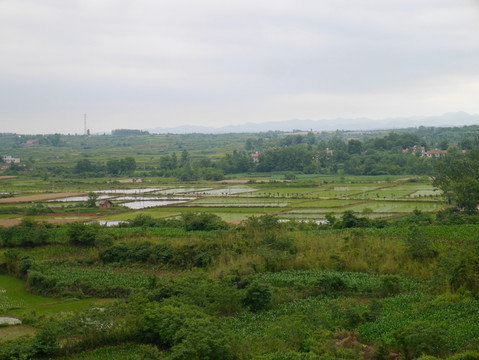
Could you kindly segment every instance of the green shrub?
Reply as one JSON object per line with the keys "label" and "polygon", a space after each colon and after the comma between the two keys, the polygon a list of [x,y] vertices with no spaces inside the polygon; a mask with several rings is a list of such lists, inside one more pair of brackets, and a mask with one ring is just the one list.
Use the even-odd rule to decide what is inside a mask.
{"label": "green shrub", "polygon": [[150,257],[152,254],[152,244],[149,242],[145,242],[130,248],[127,253],[127,258],[129,261],[138,262],[147,262]]}
{"label": "green shrub", "polygon": [[400,348],[406,359],[412,359],[422,355],[429,355],[438,356],[445,355],[446,351],[446,345],[447,335],[444,330],[436,325],[422,322],[413,323],[408,326],[397,331],[393,335],[396,343]]}
{"label": "green shrub", "polygon": [[28,218],[24,218],[19,225],[14,226],[7,228],[0,228],[0,245],[7,247],[15,247],[19,246],[23,247],[30,246],[35,246],[47,244],[50,236],[50,225],[43,223],[40,224]]}
{"label": "green shrub", "polygon": [[32,346],[33,338],[30,336],[23,336],[13,340],[0,343],[0,360],[25,359],[29,359],[36,354]]}
{"label": "green shrub", "polygon": [[99,253],[100,259],[104,262],[110,263],[113,262],[120,262],[124,261],[128,258],[128,254],[129,248],[126,244],[122,243],[117,245],[116,245],[106,249],[102,252]]}
{"label": "green shrub", "polygon": [[50,213],[54,213],[53,209],[42,204],[34,204],[26,209],[25,211],[25,215],[30,216],[41,215]]}
{"label": "green shrub", "polygon": [[222,220],[220,216],[214,214],[208,213],[183,213],[182,218],[185,230],[190,231],[207,231],[225,229],[228,227],[228,224]]}
{"label": "green shrub", "polygon": [[171,249],[165,246],[159,245],[157,246],[156,246],[152,255],[155,262],[161,263],[164,264],[168,264],[172,258],[173,253]]}
{"label": "green shrub", "polygon": [[228,341],[224,333],[218,328],[218,324],[211,319],[203,318],[194,318],[186,320],[181,329],[175,335],[175,340],[176,345],[172,347],[171,352],[170,359],[175,360],[206,359],[227,360],[236,358]]}
{"label": "green shrub", "polygon": [[100,232],[95,238],[95,246],[103,248],[103,247],[107,247],[112,245],[114,241],[114,236],[110,234],[102,232]]}
{"label": "green shrub", "polygon": [[343,279],[337,274],[321,274],[312,282],[313,290],[314,294],[318,295],[321,294],[329,294],[333,293],[347,290],[347,285]]}
{"label": "green shrub", "polygon": [[466,351],[466,352],[458,354],[455,355],[449,358],[449,360],[479,360],[479,352],[477,351]]}
{"label": "green shrub", "polygon": [[255,312],[267,308],[270,304],[272,300],[272,293],[271,289],[268,285],[264,284],[255,281],[249,285],[246,290],[246,294],[242,301],[243,305],[247,306],[251,311]]}
{"label": "green shrub", "polygon": [[469,292],[476,296],[479,295],[479,259],[477,255],[479,250],[477,245],[472,245],[464,244],[460,250],[452,253],[445,257],[440,258],[433,270],[432,287],[438,292],[442,292],[449,291],[454,293],[459,292]]}
{"label": "green shrub", "polygon": [[431,242],[427,237],[423,235],[419,227],[413,225],[409,230],[409,234],[405,242],[407,247],[407,251],[413,259],[421,261],[427,260],[435,257],[439,254],[435,250],[431,248]]}
{"label": "green shrub", "polygon": [[27,284],[26,283],[27,289],[32,290],[45,294],[50,293],[55,288],[57,284],[57,280],[53,277],[47,276],[43,274],[38,271],[31,271],[28,273]]}
{"label": "green shrub", "polygon": [[348,330],[352,330],[356,328],[360,324],[364,321],[362,314],[360,310],[357,305],[350,301],[341,312],[340,310],[341,317],[342,319],[341,324],[344,328]]}
{"label": "green shrub", "polygon": [[36,266],[35,260],[28,256],[26,256],[22,258],[18,264],[18,270],[19,272],[22,277],[26,276],[28,271]]}
{"label": "green shrub", "polygon": [[182,304],[171,305],[165,304],[151,303],[146,306],[142,316],[142,323],[141,334],[144,339],[150,342],[160,345],[170,347],[179,343],[181,339],[176,335],[182,328],[187,326],[187,322],[196,319],[209,319],[210,317],[201,311],[201,309],[195,306]]}
{"label": "green shrub", "polygon": [[194,259],[194,266],[199,267],[205,267],[209,264],[210,264],[212,257],[210,253],[206,251],[196,255]]}
{"label": "green shrub", "polygon": [[94,245],[97,235],[100,231],[101,227],[98,223],[94,223],[89,225],[79,222],[73,223],[68,225],[67,234],[70,242],[74,245],[90,246]]}
{"label": "green shrub", "polygon": [[387,275],[381,278],[380,292],[381,296],[386,296],[395,295],[401,292],[400,284],[400,279],[398,276],[392,275]]}
{"label": "green shrub", "polygon": [[141,214],[136,216],[133,220],[129,220],[129,223],[131,227],[153,227],[158,226],[159,222],[157,220],[150,216],[145,214]]}
{"label": "green shrub", "polygon": [[57,334],[54,328],[49,323],[43,326],[40,332],[38,332],[33,341],[32,346],[35,354],[40,355],[51,355],[55,353],[60,347],[60,343],[57,339]]}
{"label": "green shrub", "polygon": [[54,354],[60,347],[57,337],[56,331],[54,329],[52,325],[45,325],[37,334],[35,337],[27,336],[23,336],[14,340],[0,343],[0,360],[26,359],[42,357]]}

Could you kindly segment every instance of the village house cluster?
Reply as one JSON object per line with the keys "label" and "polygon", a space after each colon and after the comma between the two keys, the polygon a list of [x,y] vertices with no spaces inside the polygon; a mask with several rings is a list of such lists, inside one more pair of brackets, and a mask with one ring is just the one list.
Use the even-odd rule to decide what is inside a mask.
{"label": "village house cluster", "polygon": [[0,169],[5,169],[9,168],[11,164],[19,164],[21,163],[20,158],[15,158],[10,155],[1,155],[1,158],[2,160],[0,164]]}
{"label": "village house cluster", "polygon": [[[424,146],[418,147],[420,146],[415,146],[411,148],[407,148],[402,150],[402,153],[411,153],[412,155],[416,155],[422,157],[430,157],[428,158],[436,157],[440,157],[445,155],[449,152],[446,150],[440,150],[438,149],[426,151],[425,147]],[[462,153],[466,153],[466,150],[462,150]]]}
{"label": "village house cluster", "polygon": [[18,164],[20,163],[20,159],[18,158],[14,158],[10,155],[2,155],[1,157],[3,162],[9,164],[13,163]]}

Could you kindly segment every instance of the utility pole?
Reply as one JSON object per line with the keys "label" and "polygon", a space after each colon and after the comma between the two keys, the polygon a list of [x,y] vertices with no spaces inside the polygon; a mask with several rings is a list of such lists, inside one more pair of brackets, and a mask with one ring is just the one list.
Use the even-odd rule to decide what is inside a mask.
{"label": "utility pole", "polygon": [[87,131],[86,118],[87,114],[85,112],[84,117],[84,135],[87,135]]}

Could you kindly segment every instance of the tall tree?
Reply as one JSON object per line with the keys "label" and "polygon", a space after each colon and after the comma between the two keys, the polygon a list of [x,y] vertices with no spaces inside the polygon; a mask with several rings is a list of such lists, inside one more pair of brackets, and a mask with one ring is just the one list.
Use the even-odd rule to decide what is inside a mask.
{"label": "tall tree", "polygon": [[433,182],[434,186],[442,190],[449,203],[455,203],[458,208],[469,213],[477,212],[476,208],[479,203],[479,150],[472,150],[464,156],[460,154],[456,153],[447,156],[436,164],[436,175]]}

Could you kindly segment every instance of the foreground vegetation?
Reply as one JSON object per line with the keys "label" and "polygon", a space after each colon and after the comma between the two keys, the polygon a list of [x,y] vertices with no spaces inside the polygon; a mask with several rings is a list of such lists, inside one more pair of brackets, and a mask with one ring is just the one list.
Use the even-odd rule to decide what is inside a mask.
{"label": "foreground vegetation", "polygon": [[[20,145],[27,137],[5,135],[2,146],[16,156],[30,155],[25,167],[10,167],[1,179],[0,228],[0,316],[22,320],[22,325],[0,325],[0,360],[40,358],[91,359],[313,359],[479,359],[479,217],[476,210],[479,158],[471,129],[441,131],[418,129],[416,133],[382,134],[360,134],[351,139],[344,133],[295,135],[255,134],[205,137],[201,135],[157,137],[120,131],[109,137],[41,136],[38,147],[25,148]],[[432,140],[423,146],[450,146],[449,156],[434,160],[397,152],[406,146],[421,145],[418,140],[427,134]],[[128,201],[160,201],[181,200],[163,207],[135,210],[126,206]],[[76,198],[66,204],[54,199],[58,192],[75,193]],[[98,209],[98,201],[106,198],[116,202],[112,208]],[[109,227],[85,220],[122,220]],[[263,153],[255,165],[246,151]],[[248,184],[222,183],[225,177]],[[451,135],[454,144],[443,143],[445,134]],[[468,148],[465,156],[453,148]],[[325,150],[334,144],[335,156]],[[434,176],[434,188],[429,177]]]}
{"label": "foreground vegetation", "polygon": [[[232,225],[211,214],[191,213],[177,220],[159,220],[143,215],[118,227],[107,228],[81,224],[49,226],[27,222],[12,228],[2,230],[3,252],[2,268],[5,273],[25,280],[28,291],[47,297],[17,302],[7,286],[3,285],[0,311],[4,315],[16,316],[36,329],[35,335],[5,342],[0,345],[0,358],[9,359],[16,356],[79,356],[83,358],[111,358],[116,351],[125,358],[218,359],[253,358],[263,359],[330,358],[389,358],[396,353],[407,359],[425,354],[446,357],[477,349],[479,302],[477,225],[445,224],[444,213],[434,219],[417,211],[406,218],[388,223],[375,222],[346,213],[332,225],[319,225],[311,223],[280,223],[277,218],[270,216],[251,218],[241,225]],[[5,241],[18,233],[26,237],[44,231],[44,240],[33,247]],[[57,312],[35,308],[37,301],[57,306]],[[2,285],[14,282],[13,278],[3,277]],[[99,302],[99,298],[112,300]]]}

